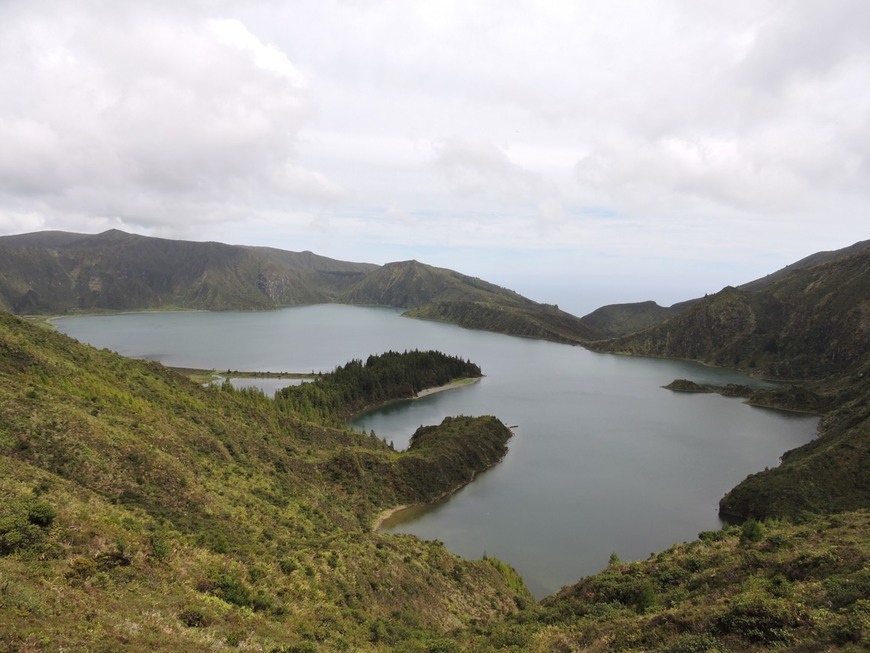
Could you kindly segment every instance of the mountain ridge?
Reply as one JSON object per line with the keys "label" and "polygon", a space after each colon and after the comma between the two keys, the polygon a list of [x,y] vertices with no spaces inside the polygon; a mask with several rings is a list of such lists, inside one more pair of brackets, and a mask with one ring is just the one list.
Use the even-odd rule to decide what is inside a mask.
{"label": "mountain ridge", "polygon": [[[695,298],[679,302],[667,307],[662,307],[652,300],[639,302],[605,305],[586,315],[581,317],[581,322],[601,334],[605,339],[628,335],[656,325],[687,310],[703,298]],[[792,272],[808,268],[818,264],[850,256],[870,248],[870,240],[864,240],[840,249],[814,253],[763,277],[735,286],[739,289],[754,292],[762,290]]]}
{"label": "mountain ridge", "polygon": [[165,309],[228,310],[266,310],[302,304],[343,303],[412,309],[411,316],[456,323],[466,327],[575,343],[599,337],[598,333],[581,323],[578,318],[475,277],[413,261],[393,262],[383,266],[335,260],[309,252],[293,252],[272,248],[162,239],[111,230],[95,235],[47,232],[0,237],[0,308],[18,314],[53,314],[83,311]]}

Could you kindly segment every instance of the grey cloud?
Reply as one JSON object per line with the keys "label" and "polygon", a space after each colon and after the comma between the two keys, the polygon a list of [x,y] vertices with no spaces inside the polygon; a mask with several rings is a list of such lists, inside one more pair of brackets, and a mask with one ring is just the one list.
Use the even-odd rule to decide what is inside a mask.
{"label": "grey cloud", "polygon": [[454,190],[461,194],[489,193],[502,197],[523,197],[540,187],[541,183],[537,176],[520,166],[512,162],[504,150],[489,142],[453,138],[440,140],[433,145],[435,156],[433,161],[434,167],[444,175]]}
{"label": "grey cloud", "polygon": [[383,248],[486,243],[486,247],[575,248],[649,249],[652,243],[665,256],[707,251],[704,243],[788,238],[797,258],[819,245],[819,233],[850,241],[866,238],[870,144],[870,6],[863,0],[804,2],[800,0],[636,0],[430,2],[422,0],[169,1],[127,3],[104,0],[6,0],[0,8],[0,233],[38,226],[127,226],[182,236],[269,234],[269,244],[327,243],[348,252],[375,242]]}
{"label": "grey cloud", "polygon": [[[41,194],[52,208],[64,209],[72,196],[87,203],[79,209],[155,225],[166,219],[168,202],[210,202],[261,193],[299,195],[306,199],[332,193],[328,179],[291,162],[296,158],[297,135],[313,114],[311,103],[297,72],[277,48],[263,43],[236,21],[234,34],[220,34],[205,16],[146,4],[134,10],[100,13],[107,8],[100,3],[57,3],[52,21],[36,12],[10,12],[0,32],[4,52],[16,51],[19,55],[0,63],[0,136],[5,144],[0,159],[0,189],[12,197],[20,193]],[[64,203],[49,199],[65,196]]]}

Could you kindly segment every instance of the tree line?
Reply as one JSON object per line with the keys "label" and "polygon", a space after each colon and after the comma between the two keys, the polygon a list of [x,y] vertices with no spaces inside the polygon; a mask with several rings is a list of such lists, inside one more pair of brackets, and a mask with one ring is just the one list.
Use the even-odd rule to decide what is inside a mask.
{"label": "tree line", "polygon": [[275,394],[275,405],[281,413],[295,414],[302,419],[329,425],[341,425],[352,415],[368,408],[394,400],[411,398],[424,389],[441,386],[461,378],[476,378],[482,376],[479,366],[467,360],[432,350],[421,351],[415,350],[400,352],[391,351],[378,355],[370,355],[365,361],[354,359],[309,383],[284,388]]}

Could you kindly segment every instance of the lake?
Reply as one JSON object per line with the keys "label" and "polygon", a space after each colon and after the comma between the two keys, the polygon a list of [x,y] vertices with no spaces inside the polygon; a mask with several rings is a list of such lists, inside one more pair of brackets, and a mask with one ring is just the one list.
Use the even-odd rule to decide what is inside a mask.
{"label": "lake", "polygon": [[485,375],[482,382],[412,401],[394,403],[356,418],[352,426],[382,437],[403,449],[417,426],[438,423],[447,415],[493,415],[515,429],[504,461],[440,504],[396,515],[383,529],[442,541],[455,553],[470,558],[493,555],[515,567],[538,598],[605,567],[612,552],[625,560],[640,559],[680,541],[694,539],[700,531],[719,529],[718,499],[749,474],[777,464],[782,453],[811,440],[817,432],[818,418],[746,406],[740,399],[673,393],[660,387],[679,377],[710,384],[739,383],[762,384],[737,372],[680,361],[633,358],[589,352],[584,348],[464,329],[450,325],[402,318],[398,310],[319,304],[267,312],[203,312],[147,313],[61,318],[54,322],[59,330],[85,342],[130,356],[156,360],[171,366],[240,371],[296,372],[329,371],[346,361],[390,350],[435,349],[479,363]]}

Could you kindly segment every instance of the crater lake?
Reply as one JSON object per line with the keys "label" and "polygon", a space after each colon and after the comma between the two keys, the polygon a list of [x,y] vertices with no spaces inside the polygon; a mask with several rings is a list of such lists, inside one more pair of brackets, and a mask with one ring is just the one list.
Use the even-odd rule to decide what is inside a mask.
{"label": "crater lake", "polygon": [[676,542],[694,539],[700,531],[719,529],[718,499],[747,475],[778,464],[781,454],[814,438],[819,421],[816,417],[750,407],[740,400],[712,394],[677,394],[660,387],[679,377],[710,384],[764,383],[733,371],[680,361],[636,358],[594,353],[579,347],[503,335],[401,317],[399,310],[318,304],[266,312],[157,312],[59,318],[53,322],[59,330],[85,343],[172,366],[204,369],[304,373],[330,370],[345,362],[390,350],[433,349],[475,361],[486,375],[480,382],[411,401],[394,403],[356,417],[351,428],[375,434],[403,449],[417,426],[438,423],[447,415],[495,415],[515,431],[505,460],[438,505],[400,512],[381,526],[386,532],[403,532],[442,541],[454,552],[465,557],[495,556],[515,567],[538,598],[605,567],[612,552],[625,560],[644,558]]}

